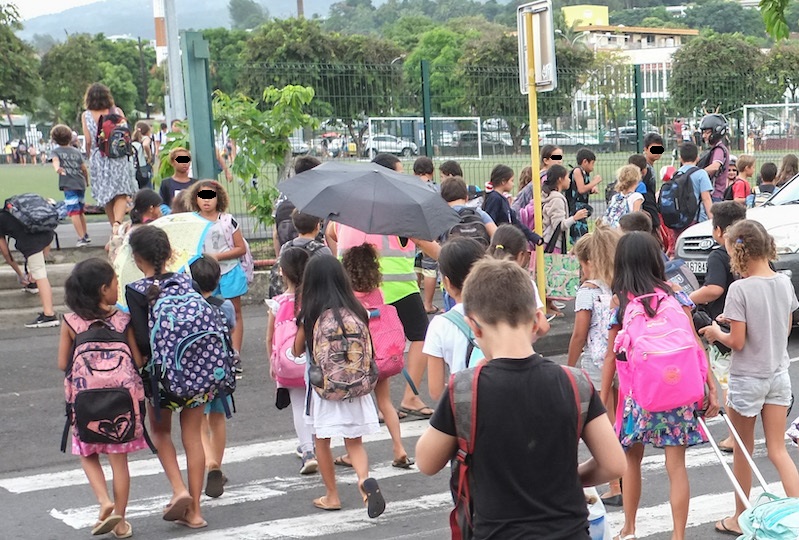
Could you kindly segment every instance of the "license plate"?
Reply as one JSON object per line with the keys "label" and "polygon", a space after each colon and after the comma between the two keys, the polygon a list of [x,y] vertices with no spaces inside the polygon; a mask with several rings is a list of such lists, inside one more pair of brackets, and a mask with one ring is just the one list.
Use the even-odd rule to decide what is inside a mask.
{"label": "license plate", "polygon": [[690,270],[695,274],[705,274],[707,269],[707,261],[687,261],[687,265]]}

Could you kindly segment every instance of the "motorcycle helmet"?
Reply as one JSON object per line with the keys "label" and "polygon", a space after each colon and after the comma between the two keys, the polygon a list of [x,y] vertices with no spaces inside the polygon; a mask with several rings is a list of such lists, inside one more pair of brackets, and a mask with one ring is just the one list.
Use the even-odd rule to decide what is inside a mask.
{"label": "motorcycle helmet", "polygon": [[715,144],[721,140],[727,134],[728,126],[726,118],[720,114],[709,114],[704,116],[700,122],[699,129],[701,131],[710,130],[711,132],[709,139],[709,144]]}

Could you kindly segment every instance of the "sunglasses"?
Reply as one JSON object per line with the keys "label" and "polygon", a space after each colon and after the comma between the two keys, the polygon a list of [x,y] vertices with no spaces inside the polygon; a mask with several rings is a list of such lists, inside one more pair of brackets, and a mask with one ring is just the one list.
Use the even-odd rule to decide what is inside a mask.
{"label": "sunglasses", "polygon": [[729,171],[731,173],[738,173],[738,170],[734,168],[730,168]]}
{"label": "sunglasses", "polygon": [[197,197],[208,200],[213,199],[217,197],[217,192],[212,190],[202,190],[197,193]]}
{"label": "sunglasses", "polygon": [[552,155],[551,155],[549,159],[552,160],[559,161],[563,159],[563,155],[554,154]]}
{"label": "sunglasses", "polygon": [[651,146],[649,150],[652,154],[663,154],[665,150],[663,146]]}
{"label": "sunglasses", "polygon": [[190,163],[191,161],[191,157],[187,156],[178,156],[174,158],[176,163]]}

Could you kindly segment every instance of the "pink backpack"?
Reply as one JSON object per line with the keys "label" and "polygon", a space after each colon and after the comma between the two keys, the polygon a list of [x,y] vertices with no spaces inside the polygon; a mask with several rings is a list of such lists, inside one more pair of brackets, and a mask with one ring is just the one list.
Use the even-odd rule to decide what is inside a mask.
{"label": "pink backpack", "polygon": [[535,229],[535,200],[530,200],[532,201],[518,211],[518,217],[519,221],[532,231],[536,230]]}
{"label": "pink backpack", "polygon": [[132,356],[125,333],[131,317],[118,311],[111,318],[104,320],[85,320],[73,313],[64,316],[65,323],[76,333],[72,358],[65,372],[65,392],[67,420],[62,439],[62,451],[66,450],[66,441],[70,426],[74,426],[74,435],[84,444],[121,444],[130,442],[147,435],[144,428],[145,400],[143,382]]}
{"label": "pink backpack", "polygon": [[394,306],[386,305],[381,291],[377,289],[367,294],[355,293],[369,313],[369,331],[373,342],[375,362],[378,368],[380,380],[391,377],[401,372],[404,367],[404,354],[406,342],[403,326]]}
{"label": "pink backpack", "polygon": [[297,332],[295,305],[295,298],[293,294],[285,293],[274,298],[278,303],[279,307],[275,316],[275,326],[273,334],[271,362],[275,380],[282,387],[305,387],[304,375],[306,367],[306,359],[304,354],[296,358],[291,352]]}
{"label": "pink backpack", "polygon": [[[614,345],[619,382],[619,392],[621,396],[629,395],[645,410],[651,412],[663,412],[702,401],[704,397],[704,387],[707,370],[707,360],[703,349],[697,340],[691,321],[676,298],[661,290],[654,293],[632,298],[626,307],[621,331],[617,335]],[[651,319],[645,311],[643,302],[649,302],[657,311]]]}

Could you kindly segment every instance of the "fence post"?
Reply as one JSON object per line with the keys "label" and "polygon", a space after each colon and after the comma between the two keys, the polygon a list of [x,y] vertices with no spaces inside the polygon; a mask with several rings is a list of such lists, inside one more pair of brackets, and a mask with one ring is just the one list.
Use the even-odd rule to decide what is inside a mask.
{"label": "fence post", "polygon": [[644,133],[642,133],[644,112],[644,105],[642,95],[642,75],[641,66],[637,64],[633,66],[634,68],[634,90],[635,96],[634,103],[635,109],[636,135],[636,153],[641,154],[643,150],[643,143]]}
{"label": "fence post", "polygon": [[216,158],[213,129],[211,95],[208,72],[208,64],[210,57],[209,43],[202,36],[201,32],[183,31],[181,35],[181,48],[185,86],[185,92],[188,118],[190,142],[193,159],[194,176],[203,179],[213,179],[217,177]]}
{"label": "fence post", "polygon": [[421,60],[421,67],[422,93],[422,102],[424,129],[424,152],[426,156],[433,158],[433,149],[431,129],[431,99],[430,76],[430,65],[428,60]]}

